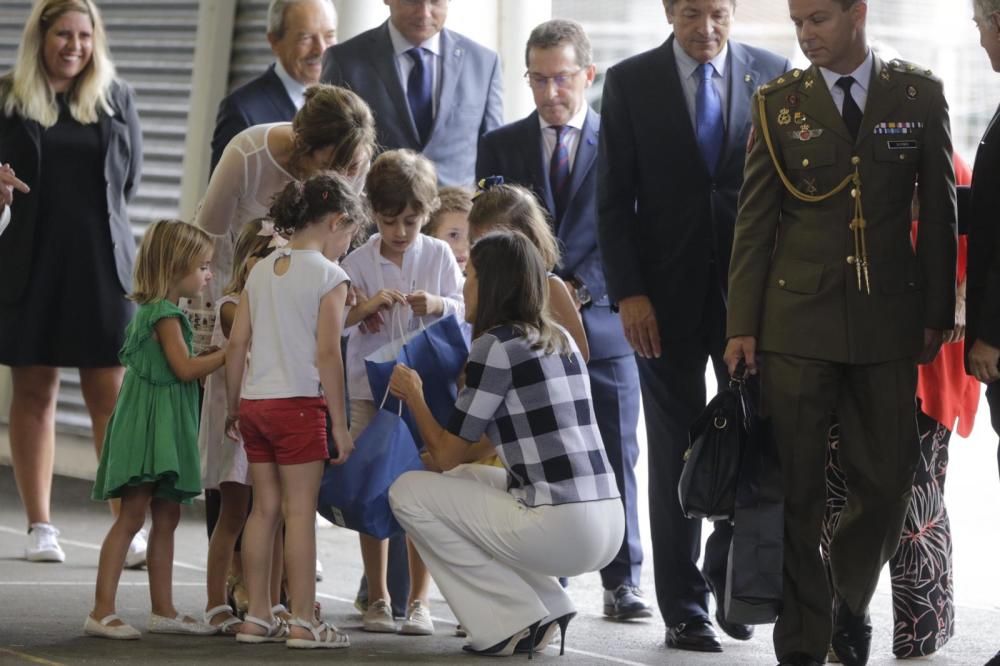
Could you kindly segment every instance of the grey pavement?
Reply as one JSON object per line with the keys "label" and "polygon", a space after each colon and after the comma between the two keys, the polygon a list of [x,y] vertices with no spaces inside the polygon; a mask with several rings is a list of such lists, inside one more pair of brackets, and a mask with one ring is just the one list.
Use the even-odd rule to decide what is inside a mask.
{"label": "grey pavement", "polygon": [[[53,520],[62,532],[61,541],[67,554],[66,564],[35,564],[24,561],[25,522],[10,468],[0,464],[0,664],[123,664],[308,663],[326,661],[387,664],[477,662],[460,651],[463,640],[452,636],[455,619],[435,588],[430,602],[438,630],[431,638],[365,634],[351,602],[362,570],[356,534],[328,525],[318,528],[318,551],[325,567],[325,580],[316,586],[324,615],[350,634],[352,646],[346,650],[305,653],[280,646],[243,646],[226,637],[191,638],[144,634],[140,641],[116,642],[83,636],[82,623],[91,606],[99,546],[111,521],[106,506],[89,500],[90,481],[57,476],[53,499]],[[984,406],[974,434],[967,440],[957,439],[952,442],[947,495],[955,542],[956,635],[941,652],[919,663],[938,665],[982,665],[1000,648],[1000,608],[997,604],[1000,500],[995,441]],[[534,658],[538,663],[593,664],[718,664],[733,665],[774,664],[769,626],[758,627],[756,638],[742,643],[723,637],[724,654],[706,655],[669,650],[663,646],[664,628],[659,618],[625,624],[606,621],[601,615],[601,584],[596,573],[572,579],[570,591],[580,613],[568,630],[567,653],[562,659],[553,648]],[[203,518],[197,505],[186,510],[176,535],[175,598],[178,609],[191,615],[204,611],[204,568],[207,545]],[[149,611],[145,571],[125,571],[119,595],[119,614],[139,628],[144,628]],[[871,608],[875,625],[872,665],[898,664],[891,654],[891,603],[885,576]],[[654,590],[648,532],[642,536],[647,554],[642,586],[651,600]],[[646,470],[642,461],[639,468],[640,498],[645,498]],[[648,526],[648,507],[641,506],[641,525]]]}

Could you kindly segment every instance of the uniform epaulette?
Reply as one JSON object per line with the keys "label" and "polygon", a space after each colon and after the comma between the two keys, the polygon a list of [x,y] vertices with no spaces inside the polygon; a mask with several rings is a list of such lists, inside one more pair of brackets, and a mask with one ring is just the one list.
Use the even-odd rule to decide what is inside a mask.
{"label": "uniform epaulette", "polygon": [[758,90],[762,93],[767,94],[799,81],[803,73],[801,69],[794,69],[760,86]]}
{"label": "uniform epaulette", "polygon": [[934,78],[932,70],[910,62],[898,59],[893,59],[887,64],[891,69],[896,72],[921,76],[927,78]]}

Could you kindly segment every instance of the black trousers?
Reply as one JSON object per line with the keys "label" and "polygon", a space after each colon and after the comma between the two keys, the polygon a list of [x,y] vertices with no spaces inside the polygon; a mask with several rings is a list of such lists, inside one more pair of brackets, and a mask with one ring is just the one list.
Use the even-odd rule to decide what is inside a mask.
{"label": "black trousers", "polygon": [[[711,585],[719,599],[723,599],[727,559],[733,528],[725,521],[717,522],[707,543],[703,566],[700,570],[702,520],[687,519],[681,511],[677,488],[684,461],[683,456],[689,444],[689,429],[706,405],[705,371],[707,362],[711,359],[717,379],[723,386],[728,380],[728,373],[722,359],[725,340],[725,307],[720,294],[714,290],[707,299],[698,335],[682,342],[665,342],[659,359],[637,358],[647,435],[650,517],[657,602],[662,616],[667,626],[700,619],[709,620],[708,601]],[[661,317],[658,324],[665,331],[671,322]]]}

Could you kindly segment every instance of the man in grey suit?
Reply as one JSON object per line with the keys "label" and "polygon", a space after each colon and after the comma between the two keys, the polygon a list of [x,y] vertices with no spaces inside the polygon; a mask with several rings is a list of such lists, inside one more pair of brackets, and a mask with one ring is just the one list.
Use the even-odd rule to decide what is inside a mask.
{"label": "man in grey suit", "polygon": [[379,144],[386,149],[406,148],[421,152],[435,163],[441,185],[471,185],[474,181],[477,146],[481,135],[502,125],[502,88],[500,62],[496,53],[459,34],[444,28],[448,10],[448,0],[383,0],[390,10],[390,19],[380,26],[328,49],[324,57],[321,82],[349,87],[368,103],[375,117]]}

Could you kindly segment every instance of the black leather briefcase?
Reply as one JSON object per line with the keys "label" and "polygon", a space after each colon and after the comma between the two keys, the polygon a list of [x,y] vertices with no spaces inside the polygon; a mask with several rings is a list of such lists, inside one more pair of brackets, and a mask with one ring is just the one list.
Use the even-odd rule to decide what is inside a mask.
{"label": "black leather briefcase", "polygon": [[712,521],[733,519],[743,449],[753,417],[753,410],[743,372],[738,371],[736,377],[712,399],[690,429],[690,444],[684,456],[684,465],[678,486],[681,509],[688,518],[708,519]]}

